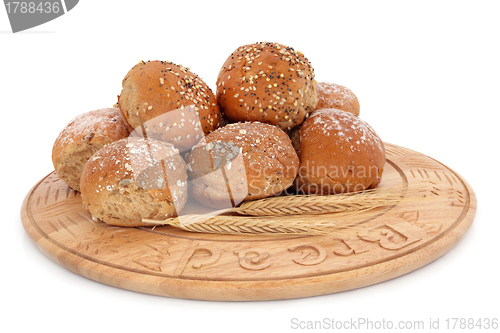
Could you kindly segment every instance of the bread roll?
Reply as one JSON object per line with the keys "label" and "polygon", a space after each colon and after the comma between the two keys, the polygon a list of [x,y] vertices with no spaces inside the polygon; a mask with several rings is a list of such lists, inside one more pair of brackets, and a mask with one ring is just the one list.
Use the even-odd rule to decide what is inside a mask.
{"label": "bread roll", "polygon": [[106,108],[88,112],[78,116],[74,119],[61,131],[54,144],[52,152],[52,161],[58,177],[66,183],[71,188],[75,190],[80,190],[80,177],[83,167],[92,154],[93,154],[107,144],[117,140],[128,136],[129,132],[118,109],[114,108]]}
{"label": "bread roll", "polygon": [[191,180],[190,192],[197,201],[206,206],[216,208],[230,208],[242,202],[271,196],[284,190],[291,186],[297,173],[299,162],[298,157],[287,135],[279,128],[272,125],[256,122],[230,124],[213,132],[204,138],[194,147],[188,159],[188,173]]}
{"label": "bread roll", "polygon": [[278,126],[284,130],[289,130],[301,124],[309,113],[313,111],[317,104],[316,83],[313,68],[308,60],[302,53],[284,45],[276,43],[261,42],[240,47],[228,57],[219,73],[217,81],[217,101],[225,118],[230,122],[249,121],[258,121]]}
{"label": "bread roll", "polygon": [[332,108],[342,110],[356,115],[360,115],[360,105],[358,100],[355,94],[349,89],[343,86],[328,82],[318,82],[316,88],[318,96],[318,103],[316,109]]}
{"label": "bread roll", "polygon": [[112,225],[133,227],[147,225],[141,219],[153,219],[162,220],[169,217],[177,216],[184,206],[187,199],[187,181],[186,164],[172,144],[153,140],[147,140],[140,138],[127,138],[107,145],[92,156],[83,169],[81,180],[81,193],[84,204],[92,216]]}
{"label": "bread roll", "polygon": [[123,88],[120,95],[118,104],[122,113],[134,136],[146,137],[172,143],[181,150],[188,150],[205,135],[219,127],[221,120],[220,111],[212,91],[202,79],[187,68],[170,62],[158,61],[148,61],[137,64],[127,73],[122,83]]}
{"label": "bread roll", "polygon": [[298,174],[294,184],[296,189],[306,194],[330,194],[359,191],[376,187],[380,182],[385,162],[385,152],[384,145],[381,139],[369,125],[354,114],[335,109],[321,109],[313,112],[309,118],[302,125],[299,132],[299,149],[300,165]]}

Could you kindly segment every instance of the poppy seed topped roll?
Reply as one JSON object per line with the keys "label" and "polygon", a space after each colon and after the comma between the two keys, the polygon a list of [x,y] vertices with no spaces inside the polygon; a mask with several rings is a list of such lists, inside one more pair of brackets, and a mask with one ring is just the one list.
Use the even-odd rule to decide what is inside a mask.
{"label": "poppy seed topped roll", "polygon": [[193,149],[188,159],[188,174],[191,180],[190,192],[197,201],[206,206],[216,208],[230,208],[244,201],[268,197],[279,193],[291,186],[297,173],[299,162],[297,155],[286,133],[275,126],[258,122],[249,122],[230,124],[218,129],[202,139]]}
{"label": "poppy seed topped roll", "polygon": [[217,81],[217,100],[223,115],[229,122],[252,121],[258,121],[278,126],[284,130],[289,130],[299,125],[306,119],[307,115],[315,109],[318,100],[315,88],[316,82],[313,68],[307,58],[301,53],[288,46],[276,43],[264,42],[241,46],[228,57],[219,73]]}
{"label": "poppy seed topped roll", "polygon": [[151,138],[172,143],[177,148],[184,150],[189,149],[204,136],[220,126],[221,116],[214,94],[205,82],[198,76],[185,67],[166,61],[142,61],[133,67],[127,74],[123,80],[121,93],[119,97],[119,106],[123,116],[134,135]]}

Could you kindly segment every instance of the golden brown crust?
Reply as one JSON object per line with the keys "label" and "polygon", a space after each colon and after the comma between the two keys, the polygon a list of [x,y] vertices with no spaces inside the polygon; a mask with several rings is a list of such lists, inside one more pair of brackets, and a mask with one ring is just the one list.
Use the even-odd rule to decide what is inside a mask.
{"label": "golden brown crust", "polygon": [[317,96],[315,88],[314,71],[307,58],[300,52],[281,44],[264,42],[241,46],[232,53],[224,63],[217,80],[217,100],[223,114],[230,122],[247,121],[258,121],[278,126],[284,130],[289,130],[301,124],[309,113],[313,111],[317,103]]}
{"label": "golden brown crust", "polygon": [[139,62],[130,70],[123,80],[122,85],[123,89],[119,97],[118,105],[131,130],[136,130],[135,135],[153,138],[172,143],[178,148],[183,150],[191,148],[203,135],[211,132],[220,126],[221,116],[214,94],[202,79],[187,68],[170,62],[160,61]]}
{"label": "golden brown crust", "polygon": [[81,193],[84,204],[93,217],[99,218],[109,224],[124,226],[140,226],[147,225],[141,219],[156,219],[160,220],[177,215],[185,205],[187,198],[187,182],[186,165],[176,149],[170,144],[154,140],[147,140],[140,138],[127,138],[109,144],[92,156],[83,169],[81,180]]}
{"label": "golden brown crust", "polygon": [[54,144],[52,152],[52,161],[57,174],[60,179],[67,183],[69,187],[75,190],[79,190],[81,170],[90,156],[105,145],[128,136],[129,132],[119,110],[115,108],[106,108],[88,112],[78,116],[74,119],[61,131]]}
{"label": "golden brown crust", "polygon": [[385,162],[385,150],[382,140],[367,123],[351,113],[335,109],[322,109],[314,111],[311,115],[303,124],[299,132],[300,148],[300,165],[298,174],[294,184],[296,189],[306,194],[329,194],[358,191],[373,188],[379,184]]}
{"label": "golden brown crust", "polygon": [[356,115],[360,115],[360,105],[358,100],[355,94],[351,90],[346,87],[334,83],[326,82],[318,82],[316,88],[317,93],[318,97],[318,103],[316,109],[332,108],[342,110]]}
{"label": "golden brown crust", "polygon": [[188,173],[192,181],[190,191],[197,201],[208,207],[221,208],[231,207],[245,201],[267,197],[277,194],[291,186],[297,173],[299,161],[296,153],[287,135],[280,129],[272,125],[256,122],[230,124],[213,132],[204,138],[194,147],[188,159]]}

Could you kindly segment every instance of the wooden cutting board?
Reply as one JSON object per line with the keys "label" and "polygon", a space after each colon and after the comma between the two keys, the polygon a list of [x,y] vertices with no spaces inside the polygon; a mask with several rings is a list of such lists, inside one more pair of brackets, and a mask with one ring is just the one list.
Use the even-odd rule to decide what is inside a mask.
{"label": "wooden cutting board", "polygon": [[22,220],[25,230],[43,253],[67,269],[93,280],[113,286],[143,293],[182,298],[208,300],[270,300],[296,298],[333,293],[370,285],[397,277],[417,269],[438,258],[452,248],[470,227],[476,211],[476,197],[470,186],[457,173],[435,160],[417,152],[387,143],[387,162],[382,181],[376,191],[384,191],[399,185],[405,198],[415,198],[384,209],[379,209],[367,214],[359,224],[364,230],[347,235],[291,236],[227,235],[193,233],[167,226],[140,228],[121,228],[94,221],[83,205],[79,193],[71,190],[53,172],[44,178],[27,194],[22,207]]}

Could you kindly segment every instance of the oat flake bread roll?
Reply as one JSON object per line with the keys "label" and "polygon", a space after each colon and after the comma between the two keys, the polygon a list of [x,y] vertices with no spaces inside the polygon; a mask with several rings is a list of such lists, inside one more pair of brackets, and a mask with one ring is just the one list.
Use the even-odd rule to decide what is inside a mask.
{"label": "oat flake bread roll", "polygon": [[128,136],[129,132],[121,115],[119,110],[115,108],[106,108],[88,112],[78,116],[74,119],[61,131],[54,144],[52,152],[52,159],[54,167],[59,178],[65,182],[69,187],[75,190],[80,190],[80,177],[83,167],[92,154],[93,154],[105,145]]}
{"label": "oat flake bread roll", "polygon": [[162,220],[169,217],[177,216],[184,206],[187,199],[187,183],[186,164],[172,144],[153,140],[138,138],[126,138],[107,145],[92,156],[83,169],[81,180],[81,193],[84,204],[92,216],[112,225],[133,227],[147,225],[141,219],[155,219]]}
{"label": "oat flake bread roll", "polygon": [[334,83],[326,82],[318,82],[316,88],[318,96],[318,103],[316,109],[330,108],[339,109],[356,115],[360,115],[360,105],[358,100],[355,94],[348,88]]}
{"label": "oat flake bread roll", "polygon": [[247,122],[230,124],[218,129],[202,139],[193,149],[188,159],[188,173],[191,181],[190,192],[197,201],[205,206],[215,208],[230,208],[242,202],[271,196],[280,192],[291,186],[297,173],[299,162],[298,157],[287,135],[282,130],[275,126],[258,122]]}
{"label": "oat flake bread roll", "polygon": [[306,194],[330,194],[359,191],[376,187],[380,182],[385,162],[385,152],[384,145],[381,139],[369,125],[354,114],[335,109],[321,109],[313,112],[300,128],[297,145],[300,159],[299,171],[294,185],[296,189]]}
{"label": "oat flake bread roll", "polygon": [[258,121],[278,126],[284,130],[289,130],[301,124],[310,112],[314,110],[317,104],[316,83],[313,69],[309,61],[302,53],[284,45],[276,43],[262,42],[240,47],[229,56],[220,70],[217,81],[217,100],[223,115],[229,122],[250,121]]}
{"label": "oat flake bread roll", "polygon": [[118,104],[123,116],[134,135],[151,138],[172,143],[181,150],[188,150],[205,135],[209,133],[220,126],[221,116],[214,94],[202,79],[187,68],[167,61],[149,61],[138,63],[128,72],[122,82],[122,88]]}

